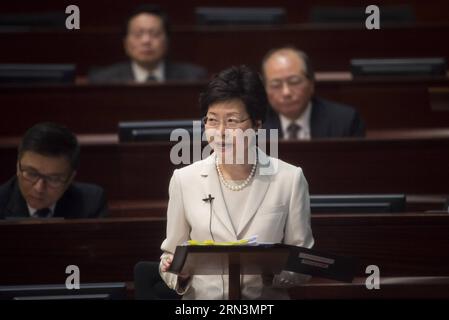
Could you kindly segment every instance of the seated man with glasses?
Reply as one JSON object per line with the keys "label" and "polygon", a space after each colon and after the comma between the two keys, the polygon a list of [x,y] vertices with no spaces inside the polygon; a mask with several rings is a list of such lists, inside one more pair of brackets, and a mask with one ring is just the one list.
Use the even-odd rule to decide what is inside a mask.
{"label": "seated man with glasses", "polygon": [[305,53],[293,47],[284,47],[269,51],[265,56],[262,63],[262,68],[266,91],[272,108],[268,111],[264,128],[269,129],[278,129],[280,138],[295,140],[296,139],[331,138],[344,137],[363,137],[365,133],[365,127],[357,111],[351,107],[314,97],[314,73],[308,57]]}
{"label": "seated man with glasses", "polygon": [[132,12],[126,21],[125,32],[123,43],[126,54],[130,59],[129,61],[112,65],[103,69],[91,72],[89,76],[89,82],[94,83],[127,83],[164,82],[168,80],[189,81],[207,79],[207,72],[204,68],[192,64],[182,63],[176,63],[167,59],[169,44],[169,25],[167,15],[157,5],[141,5]]}
{"label": "seated man with glasses", "polygon": [[64,127],[53,123],[41,123],[34,126],[27,131],[20,144],[18,151],[17,174],[7,182],[0,186],[0,218],[23,218],[27,217],[48,218],[52,217],[73,218],[93,218],[105,216],[107,212],[107,208],[105,196],[103,189],[95,185],[73,182],[79,162],[80,152],[80,147],[74,134]]}

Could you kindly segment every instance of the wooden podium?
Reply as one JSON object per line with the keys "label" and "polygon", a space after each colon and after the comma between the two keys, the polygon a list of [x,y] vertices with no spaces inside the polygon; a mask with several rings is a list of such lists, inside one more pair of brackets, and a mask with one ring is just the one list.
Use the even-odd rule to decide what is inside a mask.
{"label": "wooden podium", "polygon": [[183,273],[191,275],[229,275],[229,299],[234,300],[241,298],[240,281],[240,275],[277,275],[283,270],[351,283],[358,267],[357,259],[322,252],[306,248],[278,243],[274,244],[243,245],[223,246],[218,245],[212,246],[178,246],[169,272],[177,274]]}
{"label": "wooden podium", "polygon": [[228,291],[230,300],[237,300],[241,298],[240,275],[279,274],[285,267],[290,254],[290,250],[288,246],[277,244],[269,244],[271,245],[241,246],[178,246],[169,272],[177,274],[182,273],[193,275],[218,275],[229,274],[229,286]]}

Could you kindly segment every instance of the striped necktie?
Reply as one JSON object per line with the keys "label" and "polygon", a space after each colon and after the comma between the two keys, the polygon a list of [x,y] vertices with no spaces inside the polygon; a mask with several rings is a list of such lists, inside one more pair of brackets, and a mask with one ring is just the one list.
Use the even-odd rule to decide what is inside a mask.
{"label": "striped necktie", "polygon": [[290,140],[296,140],[299,138],[298,135],[299,131],[301,130],[301,126],[300,126],[294,122],[292,122],[287,128],[288,137],[286,137]]}

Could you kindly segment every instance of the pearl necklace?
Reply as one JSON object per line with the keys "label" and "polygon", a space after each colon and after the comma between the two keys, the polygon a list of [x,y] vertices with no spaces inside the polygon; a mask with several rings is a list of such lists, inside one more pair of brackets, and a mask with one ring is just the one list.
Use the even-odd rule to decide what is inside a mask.
{"label": "pearl necklace", "polygon": [[242,184],[237,185],[233,185],[226,181],[223,175],[221,169],[220,171],[218,156],[216,159],[216,167],[221,181],[224,185],[224,186],[233,191],[240,191],[247,186],[255,174],[256,169],[257,165],[257,159],[256,157],[256,162],[252,167],[251,171],[249,175],[244,181]]}

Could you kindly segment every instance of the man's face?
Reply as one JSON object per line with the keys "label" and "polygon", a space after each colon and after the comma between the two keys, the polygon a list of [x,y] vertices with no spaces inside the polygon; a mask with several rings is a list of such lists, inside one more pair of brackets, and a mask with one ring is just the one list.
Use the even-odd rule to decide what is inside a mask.
{"label": "man's face", "polygon": [[314,82],[306,77],[306,71],[304,62],[293,50],[280,50],[272,55],[264,64],[265,86],[270,104],[276,112],[281,114],[293,120],[301,116],[308,104],[314,92]]}
{"label": "man's face", "polygon": [[155,15],[143,13],[132,18],[128,25],[128,32],[124,40],[124,45],[127,55],[141,66],[152,69],[160,62],[163,60],[167,50],[167,36],[165,32],[161,18]]}
{"label": "man's face", "polygon": [[64,157],[52,157],[46,156],[30,151],[25,151],[17,164],[17,174],[20,191],[29,206],[35,209],[49,208],[59,200],[66,190],[74,178],[75,174],[72,170],[68,159]]}

